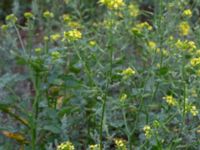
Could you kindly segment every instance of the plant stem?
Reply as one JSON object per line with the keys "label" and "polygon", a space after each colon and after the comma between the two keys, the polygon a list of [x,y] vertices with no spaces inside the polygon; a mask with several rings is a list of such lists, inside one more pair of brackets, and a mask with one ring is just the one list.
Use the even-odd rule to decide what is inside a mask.
{"label": "plant stem", "polygon": [[40,93],[39,87],[40,88],[39,82],[40,84],[39,77],[39,76],[36,72],[35,81],[34,79],[34,84],[35,92],[36,92],[34,101],[33,105],[32,116],[32,142],[31,140],[32,146],[32,150],[36,150],[36,145],[37,143],[36,144],[37,139],[36,141],[37,133],[37,125],[38,109],[38,104]]}
{"label": "plant stem", "polygon": [[112,59],[113,55],[113,50],[111,46],[110,49],[110,69],[108,73],[107,82],[105,90],[105,95],[103,101],[102,111],[101,116],[100,131],[100,150],[104,149],[103,148],[103,124],[105,112],[107,99],[109,86],[110,85],[112,78],[111,80],[112,76],[112,72],[113,58]]}

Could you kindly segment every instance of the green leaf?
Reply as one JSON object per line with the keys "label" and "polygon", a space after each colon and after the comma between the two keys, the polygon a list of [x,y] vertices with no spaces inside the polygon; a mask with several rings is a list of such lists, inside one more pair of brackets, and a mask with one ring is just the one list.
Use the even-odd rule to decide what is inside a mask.
{"label": "green leaf", "polygon": [[43,128],[43,130],[46,130],[56,134],[60,133],[61,131],[60,127],[58,125],[52,124],[54,125],[45,125]]}
{"label": "green leaf", "polygon": [[8,84],[12,82],[12,83],[15,82],[19,81],[24,80],[24,77],[18,74],[13,74],[8,73],[4,74],[4,75],[0,77],[0,88],[2,88],[6,86]]}

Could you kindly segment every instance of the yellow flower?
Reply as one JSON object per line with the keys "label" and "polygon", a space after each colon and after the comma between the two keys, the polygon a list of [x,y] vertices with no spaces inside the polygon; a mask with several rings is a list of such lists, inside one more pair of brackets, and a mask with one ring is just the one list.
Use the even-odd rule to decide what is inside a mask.
{"label": "yellow flower", "polygon": [[194,50],[195,48],[196,50],[196,45],[194,41],[190,41],[186,40],[185,41],[177,40],[177,43],[176,41],[175,45],[178,49],[187,50],[190,52]]}
{"label": "yellow flower", "polygon": [[146,22],[141,22],[143,23],[136,24],[135,27],[134,27],[131,29],[133,33],[137,34],[141,34],[143,30],[144,32],[144,30],[151,31],[152,30],[152,26],[148,24],[150,23]]}
{"label": "yellow flower", "polygon": [[152,130],[150,126],[149,125],[145,125],[143,128],[143,130],[147,139],[150,138],[151,138],[152,134]]}
{"label": "yellow flower", "polygon": [[54,16],[54,14],[53,13],[49,11],[45,11],[43,14],[43,17],[46,18],[53,18]]}
{"label": "yellow flower", "polygon": [[24,16],[26,19],[30,19],[34,18],[33,14],[30,12],[26,12],[25,11]]}
{"label": "yellow flower", "polygon": [[178,27],[180,35],[181,35],[185,36],[189,34],[190,28],[190,26],[188,22],[184,21],[180,23]]}
{"label": "yellow flower", "polygon": [[148,45],[150,49],[155,49],[156,47],[156,43],[154,41],[150,41],[149,40]]}
{"label": "yellow flower", "polygon": [[52,35],[51,34],[50,39],[53,41],[58,41],[61,37],[61,35],[57,33]]}
{"label": "yellow flower", "polygon": [[57,150],[74,150],[75,149],[73,144],[71,142],[67,141],[68,142],[61,143],[61,144],[57,146]]}
{"label": "yellow flower", "polygon": [[147,22],[143,22],[136,25],[136,27],[140,29],[146,29],[150,31],[151,29],[152,31],[152,26],[148,24],[150,23]]}
{"label": "yellow flower", "polygon": [[69,23],[67,22],[71,21],[71,19],[70,15],[66,14],[63,14],[62,16],[62,20],[66,23]]}
{"label": "yellow flower", "polygon": [[6,21],[9,23],[15,24],[17,21],[17,17],[13,14],[9,14],[11,15],[6,16]]}
{"label": "yellow flower", "polygon": [[49,39],[49,37],[48,36],[44,36],[43,40],[44,38],[44,41],[48,41]]}
{"label": "yellow flower", "polygon": [[124,5],[125,7],[125,4],[123,0],[99,0],[99,3],[106,6],[110,9],[113,10],[117,10],[123,7]]}
{"label": "yellow flower", "polygon": [[94,144],[96,145],[91,145],[89,146],[89,150],[100,150],[100,145],[98,144]]}
{"label": "yellow flower", "polygon": [[116,143],[116,148],[120,150],[127,150],[126,145],[126,141],[122,139],[116,138],[115,140],[114,138],[115,145]]}
{"label": "yellow flower", "polygon": [[188,41],[188,45],[189,49],[193,49],[191,50],[196,49],[196,45],[194,41]]}
{"label": "yellow flower", "polygon": [[196,72],[197,76],[200,76],[200,70],[197,70]]}
{"label": "yellow flower", "polygon": [[68,40],[70,42],[75,41],[82,38],[82,33],[76,29],[74,29],[67,32],[64,32],[64,39]]}
{"label": "yellow flower", "polygon": [[39,53],[43,50],[40,48],[35,48],[35,52],[38,53]]}
{"label": "yellow flower", "polygon": [[68,26],[72,28],[77,28],[75,29],[80,28],[81,28],[81,24],[77,22],[73,21],[69,21],[71,22],[68,22]]}
{"label": "yellow flower", "polygon": [[190,60],[190,64],[193,66],[196,66],[200,64],[200,57],[198,58],[193,58]]}
{"label": "yellow flower", "polygon": [[198,115],[198,111],[196,107],[197,106],[192,105],[190,109],[190,113],[194,116],[197,116]]}
{"label": "yellow flower", "polygon": [[130,4],[128,7],[128,9],[130,16],[135,17],[137,17],[139,14],[139,9],[137,5],[135,4]]}
{"label": "yellow flower", "polygon": [[51,52],[51,56],[53,60],[56,60],[60,58],[61,56],[60,52],[56,51],[52,51],[54,52]]}
{"label": "yellow flower", "polygon": [[131,76],[135,74],[136,73],[135,70],[131,69],[133,68],[128,67],[128,68],[122,71],[122,75],[127,76]]}
{"label": "yellow flower", "polygon": [[162,98],[165,99],[168,104],[174,106],[178,103],[176,101],[175,98],[172,97],[174,96],[169,95]]}
{"label": "yellow flower", "polygon": [[92,40],[90,42],[89,40],[89,45],[93,47],[97,44],[96,41]]}
{"label": "yellow flower", "polygon": [[104,20],[102,24],[103,26],[104,27],[108,29],[109,29],[113,26],[117,24],[116,20],[111,19],[107,19],[105,20]]}
{"label": "yellow flower", "polygon": [[127,94],[123,93],[120,98],[120,101],[123,102],[127,99]]}
{"label": "yellow flower", "polygon": [[7,31],[9,27],[8,25],[1,25],[1,30],[3,31]]}
{"label": "yellow flower", "polygon": [[185,9],[187,10],[184,10],[182,15],[188,17],[192,17],[192,11],[189,9]]}

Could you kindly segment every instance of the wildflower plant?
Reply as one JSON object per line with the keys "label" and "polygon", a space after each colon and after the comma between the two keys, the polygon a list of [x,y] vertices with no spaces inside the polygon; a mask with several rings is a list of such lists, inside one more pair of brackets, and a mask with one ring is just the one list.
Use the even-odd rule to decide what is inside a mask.
{"label": "wildflower plant", "polygon": [[114,149],[118,150],[149,149],[199,149],[200,130],[199,126],[200,120],[199,110],[200,106],[199,98],[200,94],[199,86],[200,82],[200,29],[198,16],[199,12],[200,2],[179,0],[170,1],[108,0],[66,0],[60,1],[46,0],[42,1],[34,0],[26,5],[19,5],[19,1],[14,0],[12,13],[6,15],[0,23],[0,34],[1,40],[0,52],[1,56],[0,65],[0,149],[41,150],[45,149],[70,150],[80,149],[95,150]]}

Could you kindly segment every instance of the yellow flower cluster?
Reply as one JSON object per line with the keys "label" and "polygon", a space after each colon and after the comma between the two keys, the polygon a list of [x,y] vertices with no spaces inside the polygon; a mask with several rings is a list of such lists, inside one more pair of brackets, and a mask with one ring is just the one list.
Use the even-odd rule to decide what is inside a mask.
{"label": "yellow flower cluster", "polygon": [[53,60],[56,60],[60,58],[61,56],[60,52],[56,51],[52,51],[54,52],[51,52],[51,56]]}
{"label": "yellow flower cluster", "polygon": [[185,9],[187,10],[184,10],[182,15],[188,17],[192,17],[192,11],[189,9]]}
{"label": "yellow flower cluster", "polygon": [[67,41],[72,42],[78,40],[82,38],[82,33],[76,29],[71,30],[66,32],[64,32],[64,39],[69,40]]}
{"label": "yellow flower cluster", "polygon": [[89,40],[89,44],[92,48],[93,47],[97,44],[96,41],[92,40],[90,42]]}
{"label": "yellow flower cluster", "polygon": [[67,22],[71,21],[71,18],[69,14],[64,14],[62,15],[62,19],[65,23],[69,23]]}
{"label": "yellow flower cluster", "polygon": [[198,115],[198,111],[196,107],[197,106],[192,105],[190,109],[190,113],[194,116],[197,116]]}
{"label": "yellow flower cluster", "polygon": [[16,23],[18,19],[17,18],[14,14],[9,14],[11,15],[6,16],[6,21],[9,23],[15,24]]}
{"label": "yellow flower cluster", "polygon": [[116,143],[116,148],[120,150],[127,150],[126,145],[126,141],[122,139],[116,138],[115,140],[114,138],[115,145]]}
{"label": "yellow flower cluster", "polygon": [[148,47],[151,49],[155,49],[156,47],[156,43],[153,41],[149,41],[148,43]]}
{"label": "yellow flower cluster", "polygon": [[100,150],[100,145],[98,144],[94,144],[96,145],[91,145],[89,146],[89,150]]}
{"label": "yellow flower cluster", "polygon": [[124,5],[125,7],[125,4],[123,0],[99,0],[99,3],[106,6],[110,9],[112,10],[116,10],[121,9]]}
{"label": "yellow flower cluster", "polygon": [[190,63],[192,66],[196,66],[200,64],[200,57],[196,58],[192,58],[190,61]]}
{"label": "yellow flower cluster", "polygon": [[67,141],[68,142],[60,143],[62,144],[58,145],[57,150],[74,150],[75,149],[73,144],[71,142]]}
{"label": "yellow flower cluster", "polygon": [[73,21],[69,21],[68,24],[69,27],[79,29],[77,28],[81,28],[81,24],[78,22]]}
{"label": "yellow flower cluster", "polygon": [[178,25],[178,29],[180,34],[181,35],[185,36],[189,34],[190,30],[190,26],[188,22],[184,21],[182,22]]}
{"label": "yellow flower cluster", "polygon": [[108,29],[112,28],[115,24],[116,26],[118,22],[116,20],[112,19],[105,19],[102,24],[103,26],[104,27]]}
{"label": "yellow flower cluster", "polygon": [[196,49],[196,45],[194,41],[190,41],[186,40],[182,41],[181,40],[177,40],[177,42],[175,44],[176,48],[183,50],[187,50],[191,52],[192,51],[195,49]]}
{"label": "yellow flower cluster", "polygon": [[30,12],[25,12],[24,15],[25,18],[28,19],[33,19],[34,17],[32,13]]}
{"label": "yellow flower cluster", "polygon": [[152,30],[152,26],[148,24],[150,23],[147,22],[143,22],[136,25],[136,26],[132,28],[132,32],[136,34],[141,34],[143,30],[146,30],[151,31]]}
{"label": "yellow flower cluster", "polygon": [[1,30],[3,31],[7,31],[9,27],[9,26],[4,24],[2,25],[1,26]]}
{"label": "yellow flower cluster", "polygon": [[188,103],[186,103],[185,110],[185,112],[189,112],[193,115],[191,116],[197,116],[198,115],[198,111],[195,105],[192,105]]}
{"label": "yellow flower cluster", "polygon": [[49,18],[53,18],[54,16],[54,14],[53,13],[49,11],[45,11],[43,14],[43,17],[48,19]]}
{"label": "yellow flower cluster", "polygon": [[152,134],[152,130],[150,126],[149,125],[145,125],[143,128],[143,130],[145,134],[146,138],[151,138]]}
{"label": "yellow flower cluster", "polygon": [[139,10],[138,6],[135,4],[130,4],[129,6],[128,4],[128,9],[130,16],[135,17],[137,17],[138,16],[140,11]]}
{"label": "yellow flower cluster", "polygon": [[123,75],[127,77],[134,75],[136,73],[135,70],[131,69],[133,68],[128,67],[128,68],[122,71],[122,75]]}
{"label": "yellow flower cluster", "polygon": [[169,95],[162,98],[165,99],[165,100],[169,105],[174,106],[177,104],[176,100],[173,96]]}
{"label": "yellow flower cluster", "polygon": [[165,56],[168,56],[169,55],[169,51],[167,49],[163,48],[164,49],[157,48],[156,51],[158,53],[162,53],[164,57]]}
{"label": "yellow flower cluster", "polygon": [[56,41],[58,41],[61,37],[62,36],[58,33],[52,35],[51,34],[50,39],[55,42]]}
{"label": "yellow flower cluster", "polygon": [[123,102],[127,99],[127,94],[123,93],[120,98],[120,101]]}
{"label": "yellow flower cluster", "polygon": [[35,52],[38,53],[39,53],[43,50],[40,48],[35,48]]}

